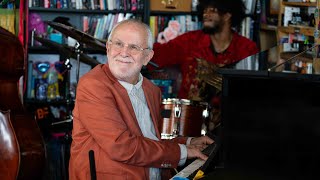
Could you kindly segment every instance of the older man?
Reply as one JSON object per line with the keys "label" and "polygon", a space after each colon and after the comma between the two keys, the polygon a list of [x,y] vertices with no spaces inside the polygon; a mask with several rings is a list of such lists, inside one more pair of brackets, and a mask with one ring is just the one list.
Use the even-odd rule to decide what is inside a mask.
{"label": "older man", "polygon": [[147,79],[142,76],[140,72],[143,65],[147,65],[154,53],[152,49],[153,44],[151,31],[148,26],[137,20],[125,20],[116,25],[113,29],[109,37],[107,44],[107,54],[108,60],[107,64],[97,66],[92,70],[81,78],[78,85],[76,101],[74,110],[73,133],[72,131],[73,140],[71,148],[71,157],[69,167],[69,175],[70,179],[90,179],[90,174],[88,152],[92,149],[95,153],[96,171],[97,179],[150,179],[154,180],[161,179],[161,172],[163,168],[172,168],[184,164],[187,158],[197,158],[206,159],[207,157],[200,151],[214,141],[206,136],[195,138],[182,137],[171,140],[161,140],[158,125],[161,117],[160,113],[161,107],[161,91]]}

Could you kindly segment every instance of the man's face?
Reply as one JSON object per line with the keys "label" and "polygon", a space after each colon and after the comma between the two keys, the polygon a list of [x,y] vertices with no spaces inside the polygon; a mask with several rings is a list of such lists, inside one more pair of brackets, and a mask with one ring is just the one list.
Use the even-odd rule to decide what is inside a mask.
{"label": "man's face", "polygon": [[134,24],[122,24],[114,31],[112,36],[111,41],[107,42],[107,51],[108,63],[111,71],[114,76],[119,80],[127,82],[133,84],[137,83],[138,77],[141,69],[143,65],[147,65],[153,55],[153,51],[145,48],[147,48],[147,34],[145,30],[141,27]]}
{"label": "man's face", "polygon": [[208,34],[213,34],[219,32],[221,32],[222,28],[222,27],[224,24],[224,22],[222,16],[224,15],[220,15],[217,8],[211,7],[207,7],[209,8],[205,8],[203,14],[203,31]]}

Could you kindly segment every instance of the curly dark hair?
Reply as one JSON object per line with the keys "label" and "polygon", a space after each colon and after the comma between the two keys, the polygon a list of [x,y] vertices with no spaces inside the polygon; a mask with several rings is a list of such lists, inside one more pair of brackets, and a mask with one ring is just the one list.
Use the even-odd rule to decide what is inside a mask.
{"label": "curly dark hair", "polygon": [[199,15],[199,18],[202,22],[202,18],[203,10],[208,7],[213,7],[217,8],[219,13],[222,14],[226,13],[230,13],[232,14],[231,25],[233,27],[238,27],[242,24],[241,23],[246,16],[246,12],[245,14],[246,9],[245,5],[243,1],[244,0],[198,0],[198,7],[197,7]]}

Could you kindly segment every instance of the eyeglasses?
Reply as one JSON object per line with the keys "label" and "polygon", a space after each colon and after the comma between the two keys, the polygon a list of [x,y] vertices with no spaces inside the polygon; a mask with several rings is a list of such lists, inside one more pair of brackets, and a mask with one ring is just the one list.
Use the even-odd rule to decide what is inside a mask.
{"label": "eyeglasses", "polygon": [[150,49],[148,48],[143,48],[137,45],[131,44],[127,44],[127,45],[124,43],[118,40],[113,42],[113,41],[110,40],[107,42],[115,48],[113,49],[120,52],[126,45],[128,47],[127,50],[129,54],[134,55],[135,55],[145,50]]}

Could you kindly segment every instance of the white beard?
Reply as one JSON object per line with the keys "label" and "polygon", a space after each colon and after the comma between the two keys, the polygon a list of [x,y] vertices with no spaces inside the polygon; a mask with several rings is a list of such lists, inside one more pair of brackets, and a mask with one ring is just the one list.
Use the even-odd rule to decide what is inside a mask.
{"label": "white beard", "polygon": [[115,59],[113,60],[108,62],[109,64],[110,70],[115,77],[119,80],[124,81],[130,83],[135,80],[138,79],[139,74],[142,67],[139,67],[133,64],[132,65],[124,66],[126,65],[121,66],[120,62],[117,62],[115,57]]}

